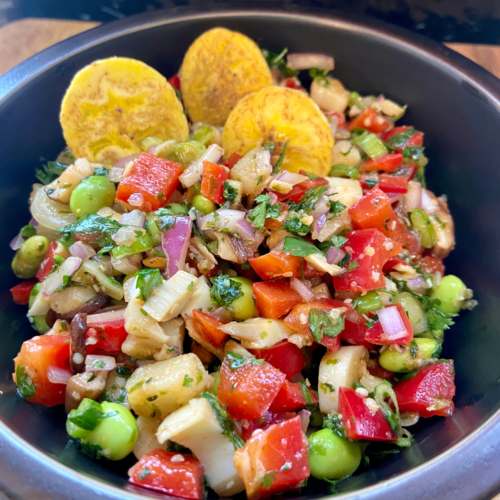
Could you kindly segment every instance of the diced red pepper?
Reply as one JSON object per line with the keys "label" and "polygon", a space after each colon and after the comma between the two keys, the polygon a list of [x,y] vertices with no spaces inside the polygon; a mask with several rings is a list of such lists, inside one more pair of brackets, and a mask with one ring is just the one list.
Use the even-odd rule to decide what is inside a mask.
{"label": "diced red pepper", "polygon": [[339,414],[342,415],[342,422],[346,430],[347,438],[351,440],[386,441],[395,441],[397,438],[385,417],[380,408],[373,414],[371,409],[366,402],[368,400],[352,389],[341,387],[339,389]]}
{"label": "diced red pepper", "polygon": [[242,421],[241,432],[241,437],[245,442],[250,439],[254,431],[259,429],[264,430],[268,429],[271,425],[280,423],[288,420],[295,417],[297,413],[291,412],[284,412],[276,413],[266,412],[263,416],[257,419]]}
{"label": "diced red pepper", "polygon": [[203,482],[204,470],[202,464],[190,455],[182,455],[183,461],[178,460],[180,454],[176,452],[170,452],[164,449],[156,449],[140,457],[141,458],[128,472],[130,482],[135,485],[154,490],[178,497],[194,500],[200,500],[204,498],[204,491]]}
{"label": "diced red pepper", "polygon": [[398,311],[405,328],[405,335],[399,337],[394,339],[388,339],[380,322],[380,321],[375,322],[373,326],[367,330],[365,337],[367,341],[377,345],[399,344],[403,345],[407,344],[413,340],[413,329],[405,310],[401,304],[397,303],[388,307],[387,309],[392,308],[396,308]]}
{"label": "diced red pepper", "polygon": [[[301,384],[297,382],[295,383],[286,380],[270,406],[269,411],[274,412],[296,411],[302,408],[308,403],[303,394]],[[306,390],[310,393],[313,404],[318,402],[318,400],[312,389],[308,388]]]}
{"label": "diced red pepper", "polygon": [[291,379],[300,373],[306,365],[307,359],[301,349],[287,340],[284,340],[271,347],[264,349],[251,349],[250,352],[258,359],[262,359],[282,372],[286,375],[287,379]]}
{"label": "diced red pepper", "polygon": [[242,419],[252,419],[262,417],[267,410],[278,393],[286,378],[284,374],[272,366],[266,363],[255,364],[250,362],[238,368],[231,368],[227,356],[223,362],[220,371],[220,380],[217,392],[217,396],[221,403],[228,406],[228,411],[233,418]]}
{"label": "diced red pepper", "polygon": [[242,157],[242,156],[236,153],[232,153],[225,161],[224,164],[225,166],[231,169]]}
{"label": "diced red pepper", "polygon": [[[45,335],[43,336],[37,336],[23,343],[19,355],[14,359],[16,372],[18,374],[18,367],[24,367],[25,374],[30,377],[35,389],[35,394],[31,397],[27,398],[28,402],[39,403],[49,407],[65,403],[65,384],[55,384],[49,381],[48,374],[51,367],[67,370],[71,374],[69,361],[70,351],[70,335]],[[16,380],[18,386],[22,381]]]}
{"label": "diced red pepper", "polygon": [[[294,256],[283,252],[270,252],[262,256],[249,259],[249,263],[262,280],[267,280],[279,278],[301,277],[301,257]],[[304,278],[309,278],[324,274],[324,273],[311,267],[307,262],[303,261]]]}
{"label": "diced red pepper", "polygon": [[171,86],[180,91],[180,79],[178,75],[176,74],[167,80],[170,84]]}
{"label": "diced red pepper", "polygon": [[212,163],[208,161],[203,161],[203,173],[200,193],[206,198],[218,204],[224,203],[223,191],[224,187],[223,186],[224,182],[228,180],[229,176],[229,169],[225,166]]}
{"label": "diced red pepper", "polygon": [[445,269],[444,265],[443,260],[431,255],[427,255],[421,258],[420,264],[423,272],[433,274],[437,272],[441,273],[442,277],[444,275]]}
{"label": "diced red pepper", "polygon": [[[397,147],[395,151],[398,152],[402,152],[406,147],[419,146],[423,146],[424,139],[424,135],[422,132],[416,131],[404,144]],[[383,134],[382,139],[387,143],[393,136],[398,135],[413,129],[413,127],[409,126],[399,126],[401,127],[396,127],[387,132]]]}
{"label": "diced red pepper", "polygon": [[288,88],[299,90],[303,90],[303,88],[301,84],[296,81],[296,79],[292,78],[286,78],[285,83],[284,81],[284,86]]}
{"label": "diced red pepper", "polygon": [[406,147],[419,146],[419,147],[423,146],[424,140],[424,133],[418,131],[410,137],[406,143]]}
{"label": "diced red pepper", "polygon": [[128,334],[127,333],[124,326],[124,319],[105,322],[99,324],[89,326],[86,333],[86,337],[95,339],[97,343],[87,343],[87,349],[88,353],[92,353],[98,349],[109,352],[120,352],[123,343],[126,339]]}
{"label": "diced red pepper", "polygon": [[375,160],[371,159],[366,159],[361,165],[359,169],[360,172],[383,171],[387,172],[391,172],[395,170],[402,165],[403,161],[403,155],[399,153],[390,153],[381,156]]}
{"label": "diced red pepper", "polygon": [[340,339],[344,342],[353,345],[361,345],[365,347],[369,350],[373,350],[374,345],[365,340],[365,335],[367,330],[367,326],[363,323],[358,324],[345,319],[345,326],[344,330],[340,334]]}
{"label": "diced red pepper", "polygon": [[394,388],[398,403],[401,412],[416,412],[422,417],[430,417],[435,415],[444,416],[451,416],[454,410],[454,405],[452,399],[455,395],[454,370],[453,360],[444,362],[440,362],[426,366],[417,372],[412,378],[399,382]]}
{"label": "diced red pepper", "polygon": [[219,347],[223,346],[229,336],[218,328],[224,324],[224,323],[216,318],[208,314],[197,309],[193,309],[194,328],[199,335],[205,340],[214,346]]}
{"label": "diced red pepper", "polygon": [[307,191],[311,189],[319,186],[328,184],[328,181],[324,177],[319,177],[315,179],[309,179],[302,182],[294,186],[291,191],[286,194],[276,193],[280,201],[289,200],[295,203],[299,203],[302,199]]}
{"label": "diced red pepper", "polygon": [[[379,231],[375,229],[355,230],[348,234],[348,240],[344,246],[344,250],[349,253],[351,257],[349,265],[352,269],[343,277],[334,277],[333,282],[336,291],[350,291],[354,292],[372,290],[385,287],[385,281],[382,270],[384,265],[389,258],[399,254],[402,250],[401,244],[388,238]],[[354,260],[358,264],[355,268]]]}
{"label": "diced red pepper", "polygon": [[251,437],[246,443],[244,447],[236,450],[234,457],[234,464],[245,485],[247,498],[252,499],[259,499],[286,492],[290,490],[300,488],[303,481],[309,477],[310,473],[308,454],[308,442],[302,431],[300,417],[297,416],[279,424],[272,425],[266,430]]}
{"label": "diced red pepper", "polygon": [[253,294],[256,299],[256,306],[261,316],[265,318],[273,319],[277,319],[288,313],[294,306],[302,302],[301,296],[294,290],[290,286],[287,280],[279,280],[277,281],[266,281],[253,284]]}
{"label": "diced red pepper", "polygon": [[398,257],[391,257],[385,264],[383,268],[383,272],[387,274],[397,269],[394,268],[398,265],[403,265],[407,266],[408,264],[407,262],[402,259]]}
{"label": "diced red pepper", "polygon": [[372,107],[367,107],[356,117],[351,120],[347,125],[347,130],[352,131],[356,128],[362,128],[376,134],[380,133],[384,131],[390,126],[390,122],[377,113]]}
{"label": "diced red pepper", "polygon": [[39,281],[43,281],[52,271],[54,267],[55,263],[55,254],[57,247],[57,242],[51,242],[38,271],[36,277]]}
{"label": "diced red pepper", "polygon": [[16,304],[23,305],[28,305],[31,292],[38,281],[39,280],[29,280],[20,283],[12,288],[10,290],[13,296],[13,300]]}
{"label": "diced red pepper", "polygon": [[144,202],[140,208],[141,210],[150,211],[157,210],[166,204],[168,200],[179,184],[179,175],[183,172],[183,168],[181,164],[143,152],[135,161],[133,165],[119,185],[117,189],[116,200],[128,203],[129,197],[134,194],[142,194],[144,198]]}
{"label": "diced red pepper", "polygon": [[382,135],[382,139],[384,142],[388,142],[393,136],[402,134],[403,133],[409,130],[413,129],[413,127],[411,126],[399,126],[393,128]]}
{"label": "diced red pepper", "polygon": [[336,117],[337,119],[337,123],[338,127],[345,127],[345,123],[346,123],[344,115],[334,111],[325,111],[324,114],[330,122],[329,117]]}

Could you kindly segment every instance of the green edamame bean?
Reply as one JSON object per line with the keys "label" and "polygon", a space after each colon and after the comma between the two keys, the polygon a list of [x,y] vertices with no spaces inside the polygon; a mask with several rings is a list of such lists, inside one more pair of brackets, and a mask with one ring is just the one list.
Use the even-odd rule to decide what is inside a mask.
{"label": "green edamame bean", "polygon": [[421,243],[424,248],[432,248],[434,244],[435,240],[435,230],[433,226],[429,217],[422,209],[416,208],[411,212],[410,217],[411,222],[413,226],[417,229],[420,234],[420,239]]}
{"label": "green edamame bean", "polygon": [[323,429],[312,434],[309,439],[310,446],[309,451],[310,470],[312,475],[318,479],[322,479],[339,480],[353,474],[359,466],[362,458],[360,445],[356,442],[352,442],[339,436],[329,429]]}
{"label": "green edamame bean", "polygon": [[141,141],[141,147],[143,151],[147,151],[149,147],[153,146],[154,145],[158,145],[164,142],[163,140],[157,137],[147,137]]}
{"label": "green edamame bean", "polygon": [[92,176],[82,181],[74,190],[70,199],[70,207],[73,213],[78,217],[89,214],[96,214],[98,210],[104,207],[111,207],[114,201],[116,194],[116,189],[114,184],[105,177],[101,176]]}
{"label": "green edamame bean", "polygon": [[188,215],[189,209],[187,206],[179,203],[168,203],[164,208],[168,210],[174,215]]}
{"label": "green edamame bean", "polygon": [[379,362],[381,366],[387,370],[394,372],[403,373],[415,370],[421,366],[422,362],[434,357],[438,357],[441,350],[441,343],[434,339],[426,338],[415,338],[411,343],[404,347],[405,351],[401,353],[395,350],[387,349],[380,355]]}
{"label": "green edamame bean", "polygon": [[31,237],[25,241],[20,249],[16,253],[12,263],[12,268],[17,277],[24,279],[28,279],[35,276],[42,262],[50,244],[50,240],[44,236],[37,235]]}
{"label": "green edamame bean", "polygon": [[206,148],[201,144],[195,141],[184,142],[178,143],[168,155],[168,159],[176,162],[181,164],[185,168],[191,163],[196,160],[205,152]]}
{"label": "green edamame bean", "polygon": [[364,295],[359,297],[357,303],[356,307],[359,313],[362,314],[372,311],[376,310],[381,309],[383,305],[380,297],[376,291],[370,291]]}
{"label": "green edamame bean", "polygon": [[461,279],[453,275],[447,275],[442,278],[441,283],[432,289],[430,296],[441,301],[441,303],[438,307],[443,313],[458,313],[464,300],[464,294],[466,291],[466,286]]}
{"label": "green edamame bean", "polygon": [[211,392],[216,396],[217,396],[217,392],[220,381],[220,372],[215,372],[211,374],[213,376],[214,380],[214,384]]}
{"label": "green edamame bean", "polygon": [[424,333],[427,329],[427,318],[424,309],[420,303],[413,295],[408,292],[403,292],[393,297],[394,302],[401,304],[405,310],[410,321],[411,322],[414,334]]}
{"label": "green edamame bean", "polygon": [[157,225],[157,221],[160,217],[156,214],[151,212],[146,214],[146,221],[145,228],[153,243],[154,247],[161,245],[162,238],[162,234]]}
{"label": "green edamame bean", "polygon": [[[46,315],[39,315],[37,316],[28,317],[28,318],[32,326],[37,332],[41,334],[45,334],[50,329],[46,322]],[[29,309],[32,306],[36,297],[41,290],[41,283],[37,283],[33,288],[30,294],[29,301]]]}
{"label": "green edamame bean", "polygon": [[436,340],[441,343],[444,339],[444,331],[442,330],[435,330],[431,331],[427,331],[417,335],[420,338],[426,338]]}
{"label": "green edamame bean", "polygon": [[240,321],[245,320],[258,315],[258,314],[253,297],[253,283],[248,278],[236,277],[230,279],[241,283],[240,291],[243,292],[243,295],[234,300],[231,304],[234,314],[234,319]]}
{"label": "green edamame bean", "polygon": [[212,201],[206,198],[200,194],[196,194],[192,200],[192,204],[195,208],[201,212],[206,215],[215,211],[217,207]]}

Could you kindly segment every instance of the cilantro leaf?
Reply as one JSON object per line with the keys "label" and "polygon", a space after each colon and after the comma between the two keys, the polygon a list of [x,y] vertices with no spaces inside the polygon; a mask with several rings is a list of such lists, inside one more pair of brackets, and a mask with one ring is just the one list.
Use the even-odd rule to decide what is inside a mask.
{"label": "cilantro leaf", "polygon": [[409,146],[411,147],[406,146],[403,151],[403,156],[407,158],[411,158],[416,161],[418,161],[423,153],[423,152],[425,148],[422,146]]}
{"label": "cilantro leaf", "polygon": [[219,306],[228,306],[235,300],[243,295],[241,288],[242,284],[236,280],[227,275],[221,275],[211,278],[210,280],[213,286],[210,291],[210,295],[212,299],[212,304]]}
{"label": "cilantro leaf", "polygon": [[275,68],[279,70],[283,75],[288,76],[295,76],[298,74],[298,70],[294,70],[287,66],[285,60],[285,56],[288,52],[288,48],[284,48],[282,52],[278,54],[267,50],[264,53],[266,61],[270,68]]}
{"label": "cilantro leaf", "polygon": [[149,298],[155,287],[161,284],[163,280],[162,279],[159,269],[153,268],[155,269],[142,269],[136,272],[137,278],[137,287],[141,291],[141,295],[144,301],[145,301]]}
{"label": "cilantro leaf", "polygon": [[238,191],[226,181],[223,184],[223,197],[228,201],[233,202],[236,198]]}
{"label": "cilantro leaf", "polygon": [[96,167],[94,171],[94,176],[107,176],[108,174],[108,169],[105,167]]}
{"label": "cilantro leaf", "polygon": [[335,216],[339,216],[341,212],[347,208],[344,204],[339,201],[330,201],[330,208],[329,213],[334,215]]}
{"label": "cilantro leaf", "polygon": [[49,184],[59,177],[66,169],[69,166],[55,161],[51,161],[47,162],[47,164],[42,166],[42,168],[38,168],[34,171],[37,178],[42,184],[47,185]]}
{"label": "cilantro leaf", "polygon": [[191,383],[193,382],[193,378],[190,377],[186,374],[184,378],[183,385],[183,386],[187,387],[191,387]]}
{"label": "cilantro leaf", "polygon": [[329,71],[329,70],[314,68],[310,68],[309,73],[310,77],[318,81],[321,85],[326,86],[328,85],[328,81],[327,78]]}
{"label": "cilantro leaf", "polygon": [[317,186],[307,190],[304,196],[300,202],[296,204],[292,203],[290,206],[290,210],[297,212],[302,210],[306,212],[313,210],[320,196],[327,192],[328,188],[328,185],[324,184],[323,185]]}
{"label": "cilantro leaf", "polygon": [[315,340],[320,344],[324,335],[334,338],[342,331],[344,330],[344,317],[343,313],[339,312],[336,318],[332,317],[331,313],[336,310],[328,311],[315,308],[311,308],[309,312],[309,328]]}
{"label": "cilantro leaf", "polygon": [[342,248],[347,241],[347,240],[348,239],[341,235],[333,235],[330,239],[323,242],[318,242],[318,246],[322,252],[326,253],[331,247]]}
{"label": "cilantro leaf", "polygon": [[103,217],[96,214],[88,214],[81,217],[74,223],[65,226],[58,230],[58,234],[64,235],[60,242],[68,244],[72,239],[72,234],[96,234],[96,239],[94,242],[98,244],[102,247],[111,246],[115,246],[111,236],[117,232],[123,225],[110,218]]}
{"label": "cilantro leaf", "polygon": [[357,269],[359,267],[359,263],[358,263],[357,259],[355,259],[351,262],[350,262],[347,269],[350,271]]}
{"label": "cilantro leaf", "polygon": [[256,197],[255,202],[257,203],[257,207],[254,208],[247,217],[254,225],[255,229],[260,230],[264,229],[265,219],[270,218],[277,219],[281,212],[281,208],[279,204],[270,205],[271,196],[267,195],[260,195]]}
{"label": "cilantro leaf", "polygon": [[309,242],[305,240],[298,238],[291,237],[287,236],[284,241],[283,250],[284,252],[289,253],[294,256],[305,257],[313,254],[322,253],[316,246]]}
{"label": "cilantro leaf", "polygon": [[36,387],[31,378],[26,372],[24,365],[18,365],[16,369],[16,381],[19,393],[25,399],[35,396],[36,392]]}
{"label": "cilantro leaf", "polygon": [[277,474],[275,470],[264,473],[266,474],[261,478],[261,484],[264,488],[269,489],[277,478]]}
{"label": "cilantro leaf", "polygon": [[416,130],[412,129],[410,129],[398,134],[397,134],[391,137],[387,140],[387,143],[391,148],[396,149],[396,148],[405,146],[408,139],[416,133]]}
{"label": "cilantro leaf", "polygon": [[229,368],[233,371],[245,365],[247,361],[241,354],[230,352],[228,352],[226,356],[228,360]]}
{"label": "cilantro leaf", "polygon": [[300,218],[297,214],[292,214],[292,216],[287,219],[282,227],[288,231],[288,232],[297,236],[304,236],[310,231],[310,226],[302,223]]}
{"label": "cilantro leaf", "polygon": [[330,415],[325,415],[323,418],[323,422],[322,427],[327,429],[331,429],[334,433],[343,438],[347,438],[346,431],[344,426],[340,418],[338,413]]}

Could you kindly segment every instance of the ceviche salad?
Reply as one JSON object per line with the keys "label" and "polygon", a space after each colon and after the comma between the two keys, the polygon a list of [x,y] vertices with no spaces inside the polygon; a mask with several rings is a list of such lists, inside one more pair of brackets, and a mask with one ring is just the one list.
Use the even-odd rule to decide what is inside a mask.
{"label": "ceviche salad", "polygon": [[425,185],[424,133],[409,125],[397,125],[406,108],[382,96],[362,96],[329,75],[335,64],[329,55],[262,51],[244,35],[220,27],[202,34],[188,49],[178,74],[168,79],[140,61],[117,57],[96,61],[76,74],[63,99],[60,120],[68,148],[38,171],[30,198],[31,220],[12,241],[14,274],[25,281],[11,289],[15,303],[29,306],[27,316],[37,335],[23,343],[15,362],[14,380],[23,399],[47,406],[66,405],[66,430],[75,447],[95,459],[120,460],[133,453],[138,461],[128,472],[132,484],[188,499],[203,499],[209,488],[224,498],[244,491],[251,500],[302,488],[310,477],[334,483],[370,465],[375,457],[412,445],[410,427],[420,419],[453,414],[454,361],[440,358],[444,335],[461,309],[473,309],[472,291],[456,276],[446,275],[443,260],[454,247],[454,223],[444,196],[436,197]]}

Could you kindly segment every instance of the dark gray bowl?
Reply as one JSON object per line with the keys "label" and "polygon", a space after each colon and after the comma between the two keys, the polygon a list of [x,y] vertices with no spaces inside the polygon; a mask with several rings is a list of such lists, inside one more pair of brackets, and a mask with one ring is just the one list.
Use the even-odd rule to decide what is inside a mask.
{"label": "dark gray bowl", "polygon": [[[480,305],[473,313],[465,313],[446,336],[444,356],[455,359],[457,374],[456,412],[450,419],[432,418],[419,423],[413,446],[373,469],[359,473],[337,485],[338,498],[386,499],[391,498],[420,499],[433,498],[454,499],[491,498],[500,488],[498,457],[500,453],[500,333],[500,173],[498,154],[500,123],[500,82],[478,66],[438,44],[386,25],[337,17],[327,13],[244,11],[218,12],[154,12],[97,28],[50,48],[0,78],[0,224],[4,240],[0,248],[0,276],[3,284],[0,299],[1,346],[0,356],[0,485],[13,498],[34,499],[130,499],[149,494],[146,490],[132,490],[127,484],[127,464],[96,463],[67,445],[64,427],[65,416],[62,407],[49,409],[26,403],[17,396],[11,379],[12,361],[22,342],[34,334],[25,316],[27,308],[13,305],[8,289],[18,282],[9,270],[12,254],[7,243],[29,219],[27,199],[40,158],[53,159],[64,146],[58,116],[61,98],[74,73],[95,59],[116,55],[141,59],[169,77],[175,73],[189,44],[202,32],[216,25],[241,31],[271,50],[312,51],[332,53],[336,60],[335,74],[350,88],[365,93],[384,94],[410,106],[404,121],[426,132],[430,187],[439,194],[447,192],[457,227],[457,248],[446,262],[448,271],[460,275],[476,292]],[[294,498],[316,498],[331,496],[335,491],[326,483],[313,482]]]}

